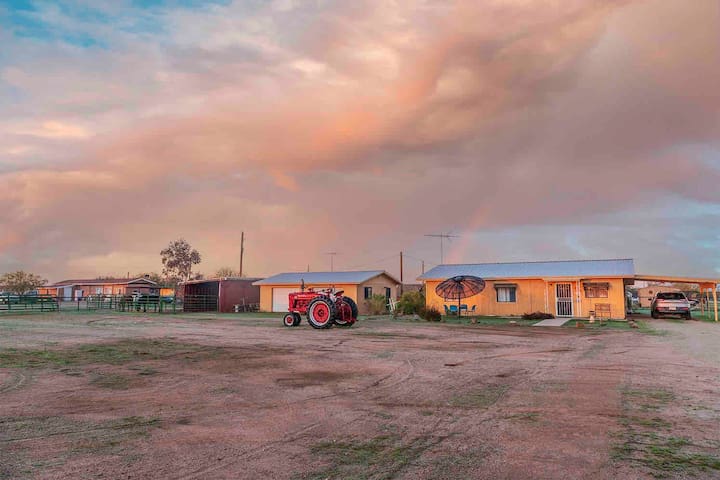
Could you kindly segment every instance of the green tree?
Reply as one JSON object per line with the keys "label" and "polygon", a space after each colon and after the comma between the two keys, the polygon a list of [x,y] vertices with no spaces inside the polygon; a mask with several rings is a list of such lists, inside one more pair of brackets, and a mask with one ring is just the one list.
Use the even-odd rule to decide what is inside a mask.
{"label": "green tree", "polygon": [[230,267],[222,267],[216,271],[215,276],[216,277],[220,278],[231,277],[235,277],[237,276],[237,272]]}
{"label": "green tree", "polygon": [[408,291],[403,293],[397,305],[396,312],[397,313],[405,315],[418,314],[425,308],[425,298],[421,292],[417,291]]}
{"label": "green tree", "polygon": [[15,271],[17,272],[6,273],[0,277],[0,284],[6,291],[20,295],[36,289],[41,286],[45,285],[48,282],[40,276],[22,271]]}
{"label": "green tree", "polygon": [[373,294],[372,297],[367,300],[366,301],[371,315],[378,315],[383,314],[387,312],[387,299],[384,295],[378,294]]}
{"label": "green tree", "polygon": [[192,278],[192,266],[201,263],[201,256],[199,252],[191,247],[187,241],[181,238],[172,242],[164,249],[160,252],[163,266],[163,274],[171,280],[180,281],[186,281]]}

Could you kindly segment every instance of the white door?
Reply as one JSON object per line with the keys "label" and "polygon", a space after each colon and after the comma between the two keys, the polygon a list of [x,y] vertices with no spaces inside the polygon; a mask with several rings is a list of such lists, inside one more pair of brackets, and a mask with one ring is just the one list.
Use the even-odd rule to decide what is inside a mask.
{"label": "white door", "polygon": [[299,290],[299,288],[272,288],[272,312],[287,312],[289,303],[288,302],[288,294]]}
{"label": "white door", "polygon": [[572,283],[558,283],[556,286],[556,316],[561,317],[573,317]]}

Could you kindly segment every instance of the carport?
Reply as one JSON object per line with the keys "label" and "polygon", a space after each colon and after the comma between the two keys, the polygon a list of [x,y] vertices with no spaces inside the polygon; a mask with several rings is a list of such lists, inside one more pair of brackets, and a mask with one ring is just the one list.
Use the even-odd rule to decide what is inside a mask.
{"label": "carport", "polygon": [[640,281],[671,283],[675,283],[694,284],[698,285],[701,294],[705,294],[709,301],[710,295],[711,293],[713,300],[714,318],[715,322],[718,322],[717,286],[720,282],[720,280],[703,278],[679,277],[674,277],[651,275],[635,275],[635,280]]}

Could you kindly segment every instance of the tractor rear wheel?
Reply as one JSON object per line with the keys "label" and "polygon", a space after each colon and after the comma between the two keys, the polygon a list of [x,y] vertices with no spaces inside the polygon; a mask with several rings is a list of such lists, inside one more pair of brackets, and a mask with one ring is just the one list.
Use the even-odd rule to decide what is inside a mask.
{"label": "tractor rear wheel", "polygon": [[301,317],[299,313],[295,312],[293,312],[294,320],[293,326],[299,326],[301,322]]}
{"label": "tractor rear wheel", "polygon": [[320,329],[326,329],[331,327],[336,314],[334,304],[327,299],[322,297],[314,298],[308,305],[307,312],[308,321],[313,328]]}
{"label": "tractor rear wheel", "polygon": [[295,314],[291,313],[287,313],[283,318],[283,325],[286,327],[291,327],[296,326],[295,321]]}
{"label": "tractor rear wheel", "polygon": [[342,297],[342,302],[347,305],[340,306],[343,308],[348,308],[348,313],[350,313],[352,320],[348,321],[344,320],[343,317],[342,312],[337,312],[335,319],[335,323],[339,326],[344,327],[348,327],[352,325],[357,319],[358,313],[358,309],[357,305],[354,300],[348,297]]}

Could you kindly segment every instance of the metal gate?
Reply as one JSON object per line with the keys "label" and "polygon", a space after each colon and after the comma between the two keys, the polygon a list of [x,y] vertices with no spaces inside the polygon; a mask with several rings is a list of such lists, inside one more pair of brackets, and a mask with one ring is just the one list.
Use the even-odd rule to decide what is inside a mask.
{"label": "metal gate", "polygon": [[573,317],[572,283],[558,283],[556,286],[556,315],[559,317]]}

